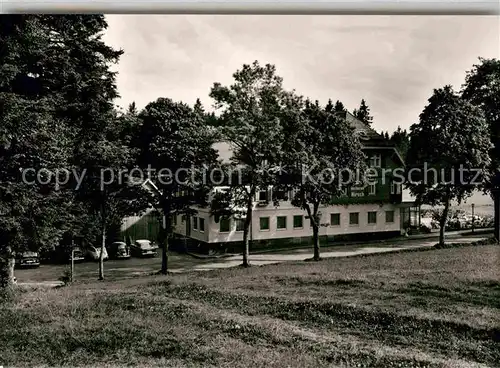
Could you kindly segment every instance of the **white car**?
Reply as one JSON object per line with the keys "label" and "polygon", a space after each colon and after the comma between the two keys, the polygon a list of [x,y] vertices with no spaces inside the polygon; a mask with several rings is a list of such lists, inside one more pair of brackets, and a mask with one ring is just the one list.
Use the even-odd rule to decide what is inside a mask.
{"label": "white car", "polygon": [[[101,248],[99,247],[90,246],[87,250],[86,253],[87,258],[96,261],[100,260]],[[103,259],[106,260],[109,258],[108,254],[106,249],[104,247]]]}

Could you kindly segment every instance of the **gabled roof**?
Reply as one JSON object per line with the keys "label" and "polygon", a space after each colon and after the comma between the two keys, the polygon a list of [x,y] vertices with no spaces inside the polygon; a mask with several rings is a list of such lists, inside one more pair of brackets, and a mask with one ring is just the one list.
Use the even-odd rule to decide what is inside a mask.
{"label": "gabled roof", "polygon": [[[377,132],[371,127],[355,117],[354,115],[347,111],[343,113],[338,113],[343,115],[347,121],[351,124],[360,135],[360,141],[364,149],[375,149],[380,148],[393,150],[395,154],[404,165],[404,161],[394,145]],[[227,142],[218,142],[214,144],[214,148],[218,151],[220,160],[221,158],[224,163],[229,163],[232,156],[232,150],[230,144]]]}
{"label": "gabled roof", "polygon": [[350,123],[354,127],[357,132],[360,132],[360,140],[363,146],[372,147],[376,146],[385,147],[395,147],[391,143],[367,124],[358,119],[354,115],[347,111],[342,114],[344,114],[346,121]]}

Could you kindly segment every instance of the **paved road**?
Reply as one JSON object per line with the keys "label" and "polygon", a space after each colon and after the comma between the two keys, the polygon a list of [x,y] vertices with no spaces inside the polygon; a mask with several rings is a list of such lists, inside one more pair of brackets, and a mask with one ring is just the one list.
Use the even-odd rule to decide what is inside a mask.
{"label": "paved road", "polygon": [[[436,243],[436,239],[413,239],[411,240],[383,244],[357,245],[340,246],[324,248],[321,253],[322,258],[343,257],[364,254],[382,253],[412,248],[422,248],[431,247]],[[161,265],[161,257],[153,258],[131,258],[127,260],[110,260],[105,262],[105,278],[109,280],[142,276],[157,272]],[[197,259],[188,255],[171,253],[169,257],[169,270],[173,272],[204,271],[238,266],[241,262],[241,255],[235,255],[217,259]],[[19,284],[31,284],[44,283],[48,285],[55,285],[69,265],[41,265],[38,269],[16,269],[15,274]],[[290,261],[302,261],[312,256],[312,249],[299,249],[276,253],[250,254],[250,262],[254,265],[261,265],[272,264]],[[93,262],[75,263],[75,280],[97,280],[98,274],[98,262]],[[474,236],[459,236],[453,237],[453,242],[472,242],[489,237],[486,235],[476,235]]]}
{"label": "paved road", "polygon": [[[115,279],[140,276],[151,274],[158,271],[161,267],[161,256],[151,258],[134,258],[119,260],[109,260],[104,262],[104,273],[106,279]],[[63,265],[43,264],[39,267],[30,269],[16,269],[15,273],[18,283],[27,283],[50,282],[57,281],[64,274],[65,270],[69,270],[69,265]],[[74,276],[74,280],[97,280],[98,276],[98,262],[86,261],[87,262],[75,263]],[[187,268],[192,267],[209,262],[209,260],[200,260],[187,255],[172,253],[169,256],[169,266],[178,268],[182,266]]]}
{"label": "paved road", "polygon": [[[358,245],[329,247],[321,250],[321,258],[330,258],[354,256],[364,254],[385,253],[414,248],[428,248],[433,247],[436,243],[436,239],[425,239],[421,240],[413,240],[391,244],[369,245]],[[251,264],[259,266],[263,265],[280,263],[290,261],[303,261],[312,257],[312,250],[301,249],[293,251],[289,251],[282,253],[275,253],[251,254],[249,258]],[[232,267],[238,266],[241,262],[241,255],[235,255],[207,263],[170,270],[174,272],[201,271]],[[475,236],[466,236],[453,238],[453,243],[469,243],[481,240],[488,237],[480,234]]]}

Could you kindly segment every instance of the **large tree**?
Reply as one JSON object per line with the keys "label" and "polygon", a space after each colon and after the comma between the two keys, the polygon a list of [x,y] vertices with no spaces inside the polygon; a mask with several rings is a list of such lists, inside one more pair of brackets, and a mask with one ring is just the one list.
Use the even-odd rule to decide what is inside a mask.
{"label": "large tree", "polygon": [[335,112],[342,113],[346,111],[346,109],[343,104],[340,100],[337,100],[335,104],[334,109]]}
{"label": "large tree", "polygon": [[130,187],[126,179],[118,176],[119,171],[132,167],[132,156],[127,140],[127,134],[124,124],[126,119],[118,115],[113,102],[118,96],[116,85],[116,73],[111,70],[111,65],[118,62],[119,58],[123,52],[106,45],[102,39],[103,32],[108,27],[103,15],[86,15],[80,16],[51,17],[48,21],[47,28],[55,49],[63,56],[59,62],[60,73],[68,76],[65,85],[55,84],[51,88],[56,91],[61,90],[67,103],[57,110],[58,115],[72,130],[74,139],[73,144],[72,167],[85,175],[83,183],[76,192],[77,198],[85,203],[91,212],[99,214],[101,225],[99,279],[104,279],[103,260],[107,229],[110,219],[115,217],[113,211],[120,206],[118,202],[123,199],[127,204],[130,199]]}
{"label": "large tree", "polygon": [[[409,135],[406,129],[402,130],[400,126],[398,126],[397,130],[393,132],[389,139],[390,142],[395,145],[395,146],[405,161],[406,157],[409,145]],[[388,137],[388,133],[386,133],[386,138]]]}
{"label": "large tree", "polygon": [[58,229],[62,216],[53,215],[66,201],[64,193],[57,193],[54,174],[56,170],[67,166],[71,145],[72,131],[65,122],[57,113],[61,106],[65,106],[67,101],[61,89],[53,89],[54,84],[64,86],[68,76],[58,69],[61,58],[66,57],[54,50],[56,44],[52,39],[50,28],[52,17],[46,16],[2,16],[0,27],[0,98],[0,287],[11,286],[13,281],[14,255],[28,248],[37,250],[46,243],[57,242],[62,233]]}
{"label": "large tree", "polygon": [[132,185],[128,176],[124,173],[134,167],[133,155],[130,148],[122,138],[123,133],[119,118],[110,116],[107,121],[103,121],[99,131],[92,132],[87,138],[80,141],[83,146],[78,153],[79,169],[85,172],[85,177],[77,192],[77,198],[88,204],[89,210],[98,214],[101,223],[100,236],[99,280],[104,280],[104,253],[107,242],[106,237],[109,226],[116,226],[118,221],[121,225],[121,220],[125,216],[134,214],[141,209],[136,210],[132,204],[139,200],[137,193],[140,187]]}
{"label": "large tree", "polygon": [[[3,97],[6,119],[1,120],[6,123],[2,140],[10,151],[22,147],[12,141],[13,136],[9,131],[15,127],[22,138],[25,152],[31,151],[36,160],[30,159],[26,162],[18,162],[22,167],[51,169],[58,166],[76,170],[80,176],[84,175],[85,180],[75,193],[76,180],[70,180],[64,188],[70,202],[74,196],[85,204],[81,207],[91,212],[99,212],[105,224],[106,194],[101,181],[102,170],[121,168],[126,149],[121,137],[117,135],[117,118],[113,100],[118,96],[115,83],[115,73],[111,71],[110,65],[117,62],[122,51],[111,48],[102,41],[102,35],[107,26],[103,15],[66,15],[62,16],[40,15],[2,17],[1,29],[2,46],[2,92],[6,93]],[[39,200],[46,200],[50,193],[46,187],[41,198],[33,198],[29,207],[23,204],[22,208],[45,208],[36,205]],[[23,124],[30,128],[31,142],[23,138],[27,134],[18,128]],[[38,192],[32,188],[25,196],[24,200]],[[7,154],[6,159],[12,160],[12,155]],[[27,119],[24,124],[20,119]]]}
{"label": "large tree", "polygon": [[353,115],[358,119],[368,125],[371,125],[373,122],[373,118],[370,114],[370,109],[366,103],[367,102],[363,99],[362,98],[359,108],[353,111]]}
{"label": "large tree", "polygon": [[494,233],[497,241],[500,241],[500,60],[496,59],[486,59],[480,58],[480,63],[473,66],[472,70],[467,73],[465,85],[463,87],[462,97],[481,108],[489,125],[489,130],[492,146],[490,153],[491,161],[491,166],[489,169],[489,176],[486,188],[492,195],[494,202],[495,219],[494,222],[495,229]]}
{"label": "large tree", "polygon": [[440,228],[439,244],[444,244],[444,233],[451,201],[455,200],[459,203],[469,196],[481,184],[482,176],[481,172],[489,166],[490,162],[488,154],[490,143],[487,124],[480,110],[460,97],[449,85],[435,90],[421,114],[419,123],[411,126],[410,133],[410,145],[407,159],[408,177],[407,186],[416,197],[417,203],[443,206],[442,216],[439,222]]}
{"label": "large tree", "polygon": [[229,185],[228,194],[241,210],[244,218],[243,235],[244,248],[243,255],[243,266],[249,266],[249,254],[250,244],[249,233],[255,197],[259,189],[266,190],[273,184],[273,174],[269,169],[279,164],[278,160],[279,152],[279,143],[283,141],[283,130],[280,122],[288,94],[282,86],[282,78],[277,75],[275,66],[269,64],[261,65],[256,61],[250,65],[246,64],[233,74],[234,82],[228,86],[223,86],[219,83],[215,83],[209,95],[215,100],[216,108],[221,112],[220,121],[222,138],[229,143],[232,149],[232,164],[239,170],[241,181],[234,181]]}
{"label": "large tree", "polygon": [[151,204],[162,213],[164,220],[162,231],[162,264],[161,273],[166,274],[168,267],[168,242],[172,232],[172,217],[180,214],[189,216],[196,213],[195,207],[199,205],[203,206],[207,204],[210,187],[210,169],[216,165],[217,153],[213,147],[214,135],[206,123],[206,117],[203,113],[203,108],[199,102],[194,109],[184,103],[175,102],[168,98],[159,98],[149,104],[139,113],[140,125],[136,137],[135,146],[139,148],[139,166],[145,170],[150,168],[150,178],[157,188],[157,193],[150,197]]}
{"label": "large tree", "polygon": [[320,253],[319,230],[322,225],[328,225],[321,222],[321,208],[328,205],[343,193],[343,184],[348,184],[350,175],[353,181],[357,178],[364,182],[364,158],[359,140],[354,132],[354,128],[346,121],[344,117],[319,105],[306,100],[302,105],[301,112],[284,120],[284,128],[287,134],[282,150],[286,171],[282,176],[285,186],[292,189],[293,196],[291,200],[292,205],[305,210],[313,231],[314,260],[320,260]]}

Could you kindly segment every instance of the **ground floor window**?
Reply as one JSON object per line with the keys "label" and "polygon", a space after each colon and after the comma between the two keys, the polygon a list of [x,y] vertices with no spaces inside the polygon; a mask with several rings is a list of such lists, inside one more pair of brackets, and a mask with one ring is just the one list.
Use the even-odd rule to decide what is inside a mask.
{"label": "ground floor window", "polygon": [[368,224],[376,224],[377,220],[377,212],[368,212]]}
{"label": "ground floor window", "polygon": [[277,229],[286,229],[287,227],[287,217],[285,216],[278,216],[277,219]]}
{"label": "ground floor window", "polygon": [[198,228],[198,218],[195,216],[193,216],[192,226],[194,230],[197,230]]}
{"label": "ground floor window", "polygon": [[386,211],[386,223],[393,223],[394,221],[394,211]]}
{"label": "ground floor window", "polygon": [[350,225],[359,225],[359,212],[354,212],[349,214],[349,221]]}
{"label": "ground floor window", "polygon": [[268,217],[260,217],[260,230],[269,230],[270,228],[270,218]]}
{"label": "ground floor window", "polygon": [[203,218],[199,218],[199,230],[200,232],[204,232],[205,230],[205,220]]}
{"label": "ground floor window", "polygon": [[331,226],[339,226],[340,224],[340,214],[338,213],[334,213],[330,215],[330,222]]}
{"label": "ground floor window", "polygon": [[237,219],[236,222],[236,230],[237,232],[241,232],[244,231],[244,219]]}
{"label": "ground floor window", "polygon": [[220,221],[219,225],[220,227],[220,232],[229,232],[230,230],[230,219],[225,219],[221,218]]}
{"label": "ground floor window", "polygon": [[293,227],[296,229],[303,228],[303,216],[301,215],[295,215],[293,218]]}

